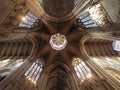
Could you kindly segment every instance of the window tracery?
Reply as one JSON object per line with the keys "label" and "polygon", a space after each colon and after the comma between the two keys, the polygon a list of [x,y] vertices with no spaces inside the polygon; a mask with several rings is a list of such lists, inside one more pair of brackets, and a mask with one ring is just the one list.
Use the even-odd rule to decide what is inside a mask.
{"label": "window tracery", "polygon": [[79,18],[78,20],[77,18],[77,22],[79,25],[77,26],[81,26],[86,28],[97,27],[98,27],[98,25],[95,21],[95,20],[92,19],[89,12],[86,12],[82,14]]}
{"label": "window tracery", "polygon": [[75,70],[78,77],[81,81],[81,82],[85,82],[83,81],[92,77],[91,71],[87,65],[79,58],[73,58],[73,65]]}
{"label": "window tracery", "polygon": [[37,60],[34,62],[33,63],[29,68],[24,75],[26,76],[27,80],[28,80],[33,83],[36,84],[37,81],[40,76],[40,75],[42,71],[43,63],[41,61]]}
{"label": "window tracery", "polygon": [[37,17],[30,12],[29,12],[25,15],[26,16],[22,18],[22,22],[20,23],[18,27],[20,27],[31,28],[34,23],[38,20],[38,17]]}
{"label": "window tracery", "polygon": [[80,15],[79,19],[76,20],[78,26],[84,28],[84,27],[87,28],[92,28],[101,26],[106,25],[110,25],[110,21],[107,16],[106,14],[108,13],[105,13],[103,8],[101,4],[97,4],[93,6],[88,8],[84,13]]}

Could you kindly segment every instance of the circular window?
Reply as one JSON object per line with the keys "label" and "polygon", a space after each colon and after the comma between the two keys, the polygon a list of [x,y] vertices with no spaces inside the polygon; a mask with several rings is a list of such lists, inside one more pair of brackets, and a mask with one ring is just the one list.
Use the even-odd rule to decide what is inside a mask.
{"label": "circular window", "polygon": [[65,36],[59,33],[55,33],[57,34],[52,35],[49,42],[51,47],[55,50],[59,51],[60,50],[61,50],[65,48],[67,44],[67,40]]}

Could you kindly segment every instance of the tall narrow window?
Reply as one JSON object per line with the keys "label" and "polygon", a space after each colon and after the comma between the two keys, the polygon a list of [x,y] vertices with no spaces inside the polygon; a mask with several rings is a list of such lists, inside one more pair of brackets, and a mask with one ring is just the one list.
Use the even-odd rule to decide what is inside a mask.
{"label": "tall narrow window", "polygon": [[92,77],[91,71],[85,63],[79,58],[73,58],[73,65],[75,70],[78,77],[81,81],[82,82],[87,79],[91,77]]}
{"label": "tall narrow window", "polygon": [[37,17],[30,12],[29,12],[25,15],[26,16],[22,18],[22,22],[20,23],[18,27],[20,27],[31,28],[33,24],[37,21],[38,17]]}
{"label": "tall narrow window", "polygon": [[113,49],[117,51],[120,51],[120,40],[114,40],[112,46],[113,44]]}
{"label": "tall narrow window", "polygon": [[88,12],[86,12],[80,16],[78,20],[77,18],[77,23],[81,24],[79,25],[86,28],[97,27],[98,27],[98,25],[92,18],[91,20],[90,13]]}
{"label": "tall narrow window", "polygon": [[24,75],[25,75],[28,80],[33,83],[36,84],[37,81],[40,76],[40,75],[42,71],[43,63],[40,61],[38,60],[34,62],[29,68]]}

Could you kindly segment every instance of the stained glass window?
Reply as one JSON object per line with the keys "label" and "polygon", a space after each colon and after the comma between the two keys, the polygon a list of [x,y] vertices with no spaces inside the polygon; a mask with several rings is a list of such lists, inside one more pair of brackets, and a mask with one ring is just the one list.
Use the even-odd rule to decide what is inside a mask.
{"label": "stained glass window", "polygon": [[34,62],[29,68],[24,75],[26,76],[27,80],[28,80],[33,83],[36,84],[37,81],[42,71],[42,67],[43,65],[41,61],[38,60]]}
{"label": "stained glass window", "polygon": [[19,26],[20,27],[31,28],[31,25],[28,25],[24,23],[20,23]]}
{"label": "stained glass window", "polygon": [[81,23],[83,23],[84,27],[89,28],[94,27],[98,27],[98,25],[91,17],[89,12],[86,12],[79,17]]}
{"label": "stained glass window", "polygon": [[114,40],[113,43],[113,49],[117,51],[120,51],[120,40]]}
{"label": "stained glass window", "polygon": [[24,18],[23,16],[24,20],[19,24],[18,28],[19,27],[31,28],[33,24],[37,21],[38,17],[37,17],[30,12],[28,12],[25,16]]}
{"label": "stained glass window", "polygon": [[75,70],[78,77],[81,81],[82,82],[86,79],[90,78],[91,77],[92,77],[91,71],[87,65],[79,58],[73,58],[73,65]]}

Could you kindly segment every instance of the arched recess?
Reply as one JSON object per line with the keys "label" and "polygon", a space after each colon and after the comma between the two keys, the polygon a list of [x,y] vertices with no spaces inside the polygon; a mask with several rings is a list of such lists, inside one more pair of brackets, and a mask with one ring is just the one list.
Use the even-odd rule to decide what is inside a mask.
{"label": "arched recess", "polygon": [[65,64],[58,62],[50,66],[49,67],[49,68],[45,70],[43,70],[43,72],[39,81],[38,82],[41,88],[41,90],[77,90],[77,87],[74,80],[69,68],[65,65]]}
{"label": "arched recess", "polygon": [[[17,50],[15,50],[17,53],[15,55],[18,55],[19,53],[19,57],[14,57],[10,58],[10,60],[12,63],[17,62],[19,64],[20,64],[18,67],[14,67],[13,66],[14,70],[13,69],[11,73],[10,71],[10,70],[7,69],[1,71],[2,73],[4,72],[2,71],[7,72],[9,71],[10,73],[6,75],[8,76],[0,82],[0,87],[4,89],[9,87],[7,87],[10,83],[10,81],[14,82],[10,84],[14,84],[16,80],[19,80],[20,79],[23,74],[24,76],[25,71],[29,68],[30,62],[34,60],[35,59],[35,55],[36,55],[38,49],[38,45],[39,45],[37,40],[34,36],[30,35],[28,35],[24,38],[14,39],[10,40],[13,41],[13,46],[15,43],[18,47],[19,45],[24,46],[19,50],[22,51],[18,53],[18,52],[17,51],[18,49],[19,47],[16,48]],[[21,59],[20,60],[22,59],[21,64],[17,60]],[[24,56],[21,57],[21,55],[24,55],[23,54],[27,55],[26,57]],[[15,40],[19,41],[20,42],[16,42]],[[15,49],[14,46],[13,49]],[[10,67],[5,67],[8,68]],[[21,41],[22,39],[22,43]],[[3,68],[5,68],[4,66]],[[0,69],[2,69],[1,67]],[[32,49],[29,49],[30,48]]]}
{"label": "arched recess", "polygon": [[[76,4],[74,6],[73,11],[72,9],[71,13],[68,13],[70,14],[63,16],[65,17],[61,17],[59,18],[53,17],[47,14],[45,14],[43,18],[46,20],[48,20],[56,22],[67,21],[72,20],[72,24],[74,22],[75,18],[75,17],[79,17],[81,13],[82,12],[91,5],[92,5],[93,2],[89,0],[90,1],[88,1],[84,0],[75,2]],[[71,23],[71,22],[70,21],[70,23]]]}
{"label": "arched recess", "polygon": [[[89,35],[86,35],[83,37],[82,38],[80,41],[80,45],[79,43],[80,49],[83,55],[88,57],[95,56],[99,56],[99,55],[103,56],[107,55],[105,56],[114,56],[112,57],[117,56],[119,57],[119,52],[115,51],[112,46],[113,41],[115,40],[119,40],[120,39],[116,37],[112,37],[112,35],[110,34],[107,35],[106,32],[104,35],[104,32],[100,32],[96,31],[97,32]],[[88,53],[91,52],[93,53]],[[99,52],[101,53],[96,53]],[[87,48],[86,46],[87,44]],[[99,33],[101,34],[98,34]],[[94,35],[95,34],[97,35]],[[90,47],[92,48],[89,48]],[[92,49],[94,50],[91,50]],[[94,55],[91,55],[92,54]]]}
{"label": "arched recess", "polygon": [[[33,58],[33,57],[36,53],[37,49],[39,45],[37,40],[34,35],[30,34],[26,34],[26,33],[18,34],[18,32],[15,36],[15,34],[10,35],[13,37],[6,37],[6,39],[0,39],[0,58],[1,60],[4,54],[5,57],[5,55],[7,56],[2,59],[7,58],[14,58],[15,55],[19,55],[18,56],[26,58],[25,56]],[[19,52],[19,53],[17,52],[18,50]],[[23,36],[21,35],[23,34]],[[26,50],[27,49],[29,50]]]}
{"label": "arched recess", "polygon": [[[106,35],[106,38],[93,37],[92,35],[87,35],[83,37],[80,42],[81,44],[82,45],[78,44],[80,45],[80,49],[81,49],[83,55],[89,57],[103,57],[107,56],[110,57],[114,57],[119,56],[119,52],[115,51],[112,46],[112,42],[116,39],[112,37],[107,37]],[[105,36],[100,36],[103,37]]]}
{"label": "arched recess", "polygon": [[1,60],[4,59],[2,60],[6,59],[10,59],[21,58],[25,58],[29,56],[30,56],[31,52],[33,49],[33,47],[34,43],[28,38],[21,38],[19,39],[9,40],[5,41],[1,41],[0,44],[0,49],[1,49],[0,54],[0,58]]}
{"label": "arched recess", "polygon": [[[116,81],[114,77],[113,77],[108,73],[106,71],[104,67],[111,66],[109,67],[114,67],[117,71],[117,66],[116,68],[117,63],[119,63],[120,64],[119,60],[120,60],[119,54],[115,51],[113,49],[111,44],[112,44],[111,42],[116,39],[116,38],[108,36],[104,36],[104,35],[99,37],[95,37],[91,35],[87,35],[83,37],[80,41],[79,47],[81,51],[83,56],[86,58],[86,62],[89,66],[90,67],[92,68],[101,79],[106,81],[107,82],[102,84],[106,84],[109,83],[110,87],[112,87],[116,89],[120,88],[120,84],[117,79]],[[85,44],[88,45],[89,50],[86,50]],[[107,47],[105,48],[103,50],[103,47]],[[116,65],[112,65],[112,64],[116,64]],[[88,41],[89,39],[90,41],[90,42]],[[89,48],[91,47],[92,49]],[[87,52],[89,51],[90,53]]]}

